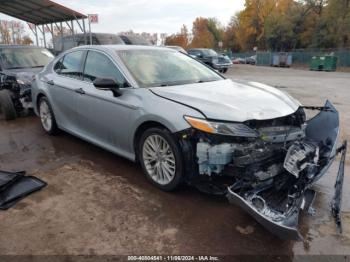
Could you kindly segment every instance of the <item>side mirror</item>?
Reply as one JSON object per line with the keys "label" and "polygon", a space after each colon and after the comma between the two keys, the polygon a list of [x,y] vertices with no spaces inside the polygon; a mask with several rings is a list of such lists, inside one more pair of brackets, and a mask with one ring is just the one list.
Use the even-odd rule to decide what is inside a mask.
{"label": "side mirror", "polygon": [[96,78],[93,82],[93,84],[97,89],[102,90],[108,91],[112,91],[114,96],[116,97],[121,95],[121,93],[118,89],[122,86],[113,79],[109,78]]}

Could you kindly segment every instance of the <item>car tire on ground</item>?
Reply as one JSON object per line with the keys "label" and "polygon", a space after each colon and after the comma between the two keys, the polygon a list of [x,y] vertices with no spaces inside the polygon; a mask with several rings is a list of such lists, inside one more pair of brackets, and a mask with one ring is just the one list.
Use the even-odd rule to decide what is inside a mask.
{"label": "car tire on ground", "polygon": [[222,70],[222,74],[223,72],[225,74],[228,70],[228,68],[226,68]]}
{"label": "car tire on ground", "polygon": [[54,135],[58,133],[59,129],[58,129],[53,111],[49,102],[47,98],[45,97],[41,97],[38,104],[38,110],[41,122],[42,127],[46,133],[47,132],[50,135]]}
{"label": "car tire on ground", "polygon": [[16,118],[17,116],[16,110],[12,100],[10,91],[5,89],[6,90],[0,90],[0,114],[1,112],[4,116],[5,120],[12,120]]}
{"label": "car tire on ground", "polygon": [[180,185],[183,179],[183,159],[181,153],[180,147],[175,139],[168,130],[156,127],[148,129],[141,135],[140,141],[138,147],[138,159],[140,160],[141,166],[148,180],[157,187],[165,191],[173,191]]}

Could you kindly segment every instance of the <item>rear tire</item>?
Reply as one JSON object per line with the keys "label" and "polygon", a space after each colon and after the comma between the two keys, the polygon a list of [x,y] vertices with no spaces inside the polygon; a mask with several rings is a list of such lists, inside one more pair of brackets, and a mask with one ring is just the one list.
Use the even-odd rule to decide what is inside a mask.
{"label": "rear tire", "polygon": [[0,112],[2,112],[4,116],[5,120],[12,120],[16,118],[17,116],[16,110],[12,100],[11,93],[10,91],[5,89],[6,90],[0,90]]}
{"label": "rear tire", "polygon": [[182,183],[184,166],[180,147],[177,142],[168,130],[156,127],[146,130],[141,136],[138,148],[138,159],[140,160],[141,166],[148,180],[154,185],[164,191],[173,191]]}
{"label": "rear tire", "polygon": [[47,98],[45,97],[41,97],[38,104],[38,109],[42,127],[46,133],[47,132],[50,135],[54,135],[58,133],[59,130],[55,119],[53,111],[49,102]]}

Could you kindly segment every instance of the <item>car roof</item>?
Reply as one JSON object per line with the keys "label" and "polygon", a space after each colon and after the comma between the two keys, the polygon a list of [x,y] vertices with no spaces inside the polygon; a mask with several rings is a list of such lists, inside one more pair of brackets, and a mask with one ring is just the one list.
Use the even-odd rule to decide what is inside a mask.
{"label": "car roof", "polygon": [[166,47],[155,46],[137,45],[83,45],[85,46],[81,46],[73,48],[74,50],[90,48],[90,49],[103,50],[121,51],[128,50],[159,50],[174,51],[175,53],[175,50],[170,49]]}
{"label": "car roof", "polygon": [[[77,33],[73,35],[64,35],[63,37],[61,36],[55,36],[55,38],[71,38],[85,36],[88,38],[90,35],[89,33],[83,34],[85,33]],[[102,33],[92,32],[91,35],[94,36],[116,36],[118,37],[119,35],[111,33]]]}
{"label": "car roof", "polygon": [[35,46],[29,45],[12,45],[0,44],[0,49],[5,48],[31,48],[44,49],[44,47]]}
{"label": "car roof", "polygon": [[196,50],[200,51],[207,50],[213,50],[210,48],[192,48],[187,50]]}

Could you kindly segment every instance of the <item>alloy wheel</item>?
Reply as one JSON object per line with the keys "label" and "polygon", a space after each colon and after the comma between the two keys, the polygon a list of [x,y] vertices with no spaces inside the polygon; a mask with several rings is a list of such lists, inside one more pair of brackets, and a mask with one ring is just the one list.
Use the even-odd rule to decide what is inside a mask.
{"label": "alloy wheel", "polygon": [[52,115],[49,106],[45,100],[42,100],[40,104],[39,110],[41,122],[44,129],[49,132],[51,130],[53,122],[52,117]]}
{"label": "alloy wheel", "polygon": [[169,144],[162,136],[158,135],[149,135],[143,144],[142,153],[144,165],[148,173],[153,180],[157,183],[161,185],[166,185],[170,183],[174,179],[176,172],[176,163],[174,154]]}

